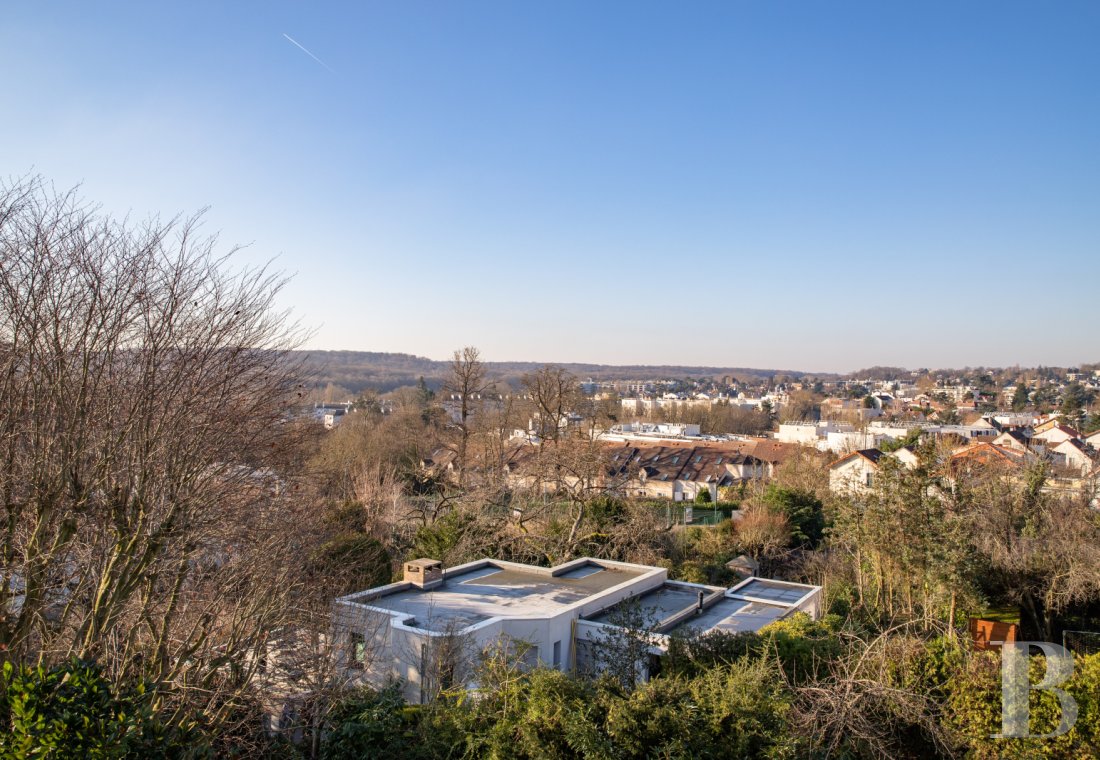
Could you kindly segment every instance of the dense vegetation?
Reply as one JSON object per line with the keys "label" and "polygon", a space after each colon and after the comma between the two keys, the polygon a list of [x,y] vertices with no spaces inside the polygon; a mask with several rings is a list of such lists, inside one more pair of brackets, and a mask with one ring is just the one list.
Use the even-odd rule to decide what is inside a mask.
{"label": "dense vegetation", "polygon": [[[325,756],[344,758],[376,756],[530,758],[757,758],[868,757],[916,758],[957,756],[1029,758],[1092,757],[1100,751],[1100,654],[1078,659],[1075,676],[1063,687],[1078,701],[1078,724],[1072,732],[1056,739],[993,739],[1000,728],[999,663],[995,653],[968,654],[955,640],[901,636],[879,639],[872,647],[851,649],[845,635],[797,622],[739,640],[682,643],[664,675],[629,690],[610,677],[589,682],[547,668],[519,674],[485,665],[478,693],[452,692],[425,706],[405,706],[396,687],[350,693],[329,716],[332,723],[324,743]],[[1060,716],[1055,697],[1043,693],[1033,700],[1031,729],[1036,733],[1054,731]]]}

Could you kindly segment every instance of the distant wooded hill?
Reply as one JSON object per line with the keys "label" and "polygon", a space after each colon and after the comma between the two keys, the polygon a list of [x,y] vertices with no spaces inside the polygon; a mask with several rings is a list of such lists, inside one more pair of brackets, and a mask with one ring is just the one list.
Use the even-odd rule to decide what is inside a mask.
{"label": "distant wooded hill", "polygon": [[[355,393],[368,389],[384,392],[398,387],[416,384],[421,376],[433,389],[441,385],[449,370],[449,362],[433,360],[408,354],[352,351],[299,351],[305,357],[315,385],[322,386],[332,383]],[[835,376],[822,373],[807,373],[799,371],[729,367],[707,367],[668,365],[613,365],[565,363],[561,365],[581,379],[591,378],[595,381],[706,378],[734,377],[741,382],[756,382],[773,379],[780,375],[793,379],[808,377],[827,379]],[[516,385],[521,376],[543,365],[538,362],[485,362],[492,379]]]}

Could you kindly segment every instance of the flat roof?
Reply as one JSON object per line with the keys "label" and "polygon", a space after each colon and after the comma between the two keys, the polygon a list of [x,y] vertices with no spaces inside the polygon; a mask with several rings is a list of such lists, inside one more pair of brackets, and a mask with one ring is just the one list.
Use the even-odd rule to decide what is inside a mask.
{"label": "flat roof", "polygon": [[756,577],[752,577],[746,582],[736,587],[733,592],[737,596],[789,605],[795,604],[810,592],[816,588],[810,585],[764,579]]}
{"label": "flat roof", "polygon": [[366,592],[345,597],[345,601],[354,602],[410,616],[405,625],[436,632],[457,631],[495,617],[537,617],[552,614],[559,609],[579,602],[646,573],[650,569],[616,566],[590,561],[555,575],[548,571],[523,570],[513,566],[504,567],[491,563],[456,573],[448,573],[441,585],[428,589],[408,588],[372,597]]}
{"label": "flat roof", "polygon": [[685,619],[678,627],[702,633],[717,631],[733,633],[742,632],[755,632],[790,613],[793,607],[783,606],[727,597],[705,610],[699,615]]}
{"label": "flat roof", "polygon": [[585,618],[594,622],[609,624],[616,624],[620,622],[620,616],[626,615],[631,605],[637,605],[641,624],[648,627],[698,604],[698,594],[701,590],[708,596],[724,589],[665,582],[661,586],[629,598]]}
{"label": "flat roof", "polygon": [[[798,603],[818,590],[817,586],[751,577],[728,591],[721,588],[680,582],[667,581],[659,587],[622,601],[586,618],[592,622],[607,625],[623,625],[620,615],[625,615],[629,605],[637,603],[640,614],[639,624],[646,628],[656,628],[658,623],[665,622],[658,630],[664,635],[679,628],[704,633],[713,631],[734,632],[754,632],[794,611]],[[692,613],[698,608],[700,591],[705,595],[702,612]]]}

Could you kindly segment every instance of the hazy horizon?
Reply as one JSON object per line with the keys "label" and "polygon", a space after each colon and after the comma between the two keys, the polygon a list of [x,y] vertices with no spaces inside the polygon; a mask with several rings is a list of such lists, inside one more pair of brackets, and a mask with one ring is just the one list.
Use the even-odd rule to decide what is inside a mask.
{"label": "hazy horizon", "polygon": [[[1022,371],[1051,367],[1069,369],[1100,363],[1100,358],[1065,364],[1042,364],[1030,365],[1017,362],[1000,365],[970,365],[960,366],[898,365],[875,363],[838,371],[810,368],[733,364],[693,364],[655,361],[633,362],[596,362],[565,359],[553,360],[541,359],[488,357],[482,354],[481,359],[488,364],[525,364],[591,365],[618,369],[635,367],[648,369],[673,368],[739,370],[812,375],[846,375],[877,368],[894,368],[906,371],[926,370],[933,372],[965,371],[979,369],[1001,369],[1008,370],[1017,368]],[[367,349],[329,349],[311,348],[301,349],[303,353],[345,352],[350,353],[379,353],[409,356],[415,359],[444,363],[451,361],[451,355],[439,357],[429,356],[408,351],[389,351],[383,352]]]}
{"label": "hazy horizon", "polygon": [[1023,2],[899,5],[864,2],[829,4],[465,4],[81,4],[10,3],[0,14],[0,61],[10,73],[8,99],[26,117],[0,121],[0,178],[37,173],[118,215],[169,217],[208,206],[204,229],[229,244],[248,243],[238,260],[297,273],[279,302],[315,332],[309,347],[322,350],[374,349],[446,358],[455,347],[476,344],[487,358],[535,356],[550,362],[812,368],[804,371],[847,372],[863,367],[1071,366],[1100,352],[1089,308],[1100,280],[1100,193],[1099,4],[1082,2],[1040,7]]}

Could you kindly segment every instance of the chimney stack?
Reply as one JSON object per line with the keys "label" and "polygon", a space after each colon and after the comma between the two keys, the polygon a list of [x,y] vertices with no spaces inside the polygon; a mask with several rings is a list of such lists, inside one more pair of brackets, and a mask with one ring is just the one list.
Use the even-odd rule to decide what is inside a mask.
{"label": "chimney stack", "polygon": [[406,562],[404,566],[404,580],[417,588],[425,590],[437,587],[443,583],[443,569],[442,562],[432,559],[423,558]]}

